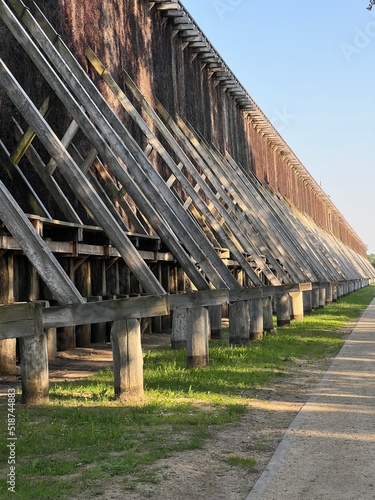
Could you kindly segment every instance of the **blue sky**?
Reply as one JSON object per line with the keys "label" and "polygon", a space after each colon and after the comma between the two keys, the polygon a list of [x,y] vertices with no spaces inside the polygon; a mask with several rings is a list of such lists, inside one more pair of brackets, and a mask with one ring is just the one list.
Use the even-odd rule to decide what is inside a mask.
{"label": "blue sky", "polygon": [[375,6],[371,12],[367,10],[368,0],[316,0],[312,2],[292,0],[182,0],[184,5],[245,88],[275,126],[303,164],[330,197],[349,223],[368,247],[369,253],[375,253],[375,171],[374,167],[375,119]]}

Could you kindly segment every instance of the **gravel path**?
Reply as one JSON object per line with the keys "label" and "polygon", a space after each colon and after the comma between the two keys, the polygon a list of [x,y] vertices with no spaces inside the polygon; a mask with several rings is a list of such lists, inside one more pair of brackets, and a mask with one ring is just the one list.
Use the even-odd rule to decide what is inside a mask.
{"label": "gravel path", "polygon": [[373,500],[375,496],[375,306],[375,299],[365,312],[342,349],[317,387],[315,392],[294,419],[264,472],[256,483],[246,500]]}

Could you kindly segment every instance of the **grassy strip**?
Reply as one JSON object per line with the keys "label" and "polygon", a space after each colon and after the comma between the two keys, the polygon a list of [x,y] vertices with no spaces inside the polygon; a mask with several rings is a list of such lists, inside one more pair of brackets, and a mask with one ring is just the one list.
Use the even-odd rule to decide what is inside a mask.
{"label": "grassy strip", "polygon": [[[335,356],[343,344],[342,326],[351,320],[355,320],[375,296],[375,287],[368,287],[306,317],[304,322],[294,322],[289,328],[278,328],[278,335],[270,335],[246,348],[231,348],[225,340],[212,342],[210,353],[210,366],[205,369],[185,370],[185,353],[163,349],[145,352],[145,375],[146,403],[141,406],[124,406],[113,400],[113,375],[110,370],[104,370],[84,380],[55,384],[51,388],[51,403],[46,407],[26,408],[17,403],[16,408],[17,459],[16,494],[7,492],[6,475],[9,471],[7,442],[5,436],[0,448],[0,497],[4,499],[33,500],[73,498],[91,498],[102,495],[109,485],[114,484],[126,495],[139,481],[158,482],[157,476],[150,472],[160,459],[180,451],[200,448],[209,437],[212,427],[236,421],[246,410],[248,396],[272,381],[273,377],[287,373],[294,359],[312,359]],[[1,398],[0,435],[7,436],[6,400]],[[239,467],[252,467],[252,458],[232,456],[229,463]]]}

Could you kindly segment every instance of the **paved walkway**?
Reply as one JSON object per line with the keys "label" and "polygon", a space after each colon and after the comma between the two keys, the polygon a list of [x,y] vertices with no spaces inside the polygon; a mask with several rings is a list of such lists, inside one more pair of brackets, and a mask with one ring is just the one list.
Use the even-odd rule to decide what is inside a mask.
{"label": "paved walkway", "polygon": [[318,386],[315,393],[301,410],[290,426],[266,469],[248,496],[246,500],[375,500],[375,299],[363,315],[347,341]]}

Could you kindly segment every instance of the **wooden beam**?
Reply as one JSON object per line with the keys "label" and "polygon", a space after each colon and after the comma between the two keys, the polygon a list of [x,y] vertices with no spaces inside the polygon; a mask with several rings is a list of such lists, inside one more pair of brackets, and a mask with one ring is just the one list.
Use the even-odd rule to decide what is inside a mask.
{"label": "wooden beam", "polygon": [[88,303],[66,307],[51,307],[43,310],[43,325],[45,329],[53,326],[58,327],[71,326],[104,322],[119,321],[126,319],[132,319],[162,316],[170,313],[167,294],[160,296],[149,296],[129,298]]}

